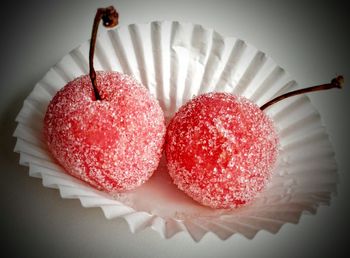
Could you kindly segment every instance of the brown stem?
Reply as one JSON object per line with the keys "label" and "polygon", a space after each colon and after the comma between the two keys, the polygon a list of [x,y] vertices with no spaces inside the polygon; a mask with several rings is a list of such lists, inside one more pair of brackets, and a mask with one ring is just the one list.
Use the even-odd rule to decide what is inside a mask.
{"label": "brown stem", "polygon": [[108,28],[112,28],[118,24],[118,17],[119,17],[117,12],[113,6],[109,6],[111,7],[103,8],[99,8],[96,13],[93,25],[90,44],[89,59],[90,77],[92,84],[96,100],[101,100],[101,97],[97,89],[96,74],[93,64],[93,60],[96,42],[97,34],[99,23],[102,18],[103,22],[103,25]]}
{"label": "brown stem", "polygon": [[308,93],[317,91],[326,90],[334,88],[342,88],[344,84],[344,77],[340,75],[333,79],[330,83],[311,87],[303,89],[296,90],[282,95],[275,98],[269,101],[260,107],[261,110],[265,110],[268,107],[282,100],[296,95]]}

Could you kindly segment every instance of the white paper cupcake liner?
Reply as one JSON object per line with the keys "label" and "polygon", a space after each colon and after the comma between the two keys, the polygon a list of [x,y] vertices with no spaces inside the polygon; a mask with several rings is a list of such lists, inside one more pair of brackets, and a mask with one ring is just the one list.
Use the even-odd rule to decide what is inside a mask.
{"label": "white paper cupcake liner", "polygon": [[[337,168],[332,147],[319,115],[306,96],[293,97],[273,106],[266,111],[276,123],[280,136],[281,150],[277,167],[268,187],[248,206],[233,210],[214,210],[197,204],[174,186],[167,172],[164,157],[152,178],[145,184],[136,190],[113,197],[98,191],[65,173],[61,167],[52,159],[42,139],[42,125],[47,106],[54,94],[68,82],[78,76],[88,73],[88,56],[89,42],[85,42],[66,56],[39,81],[24,102],[23,107],[16,119],[18,125],[14,133],[18,140],[14,150],[20,153],[20,164],[28,166],[30,176],[42,178],[44,187],[58,188],[62,197],[79,199],[83,207],[101,207],[107,219],[124,218],[133,233],[151,227],[165,238],[170,238],[179,232],[186,231],[196,241],[200,241],[207,232],[215,233],[221,239],[226,239],[236,233],[252,239],[261,229],[276,233],[284,223],[298,223],[300,216],[304,213],[315,213],[319,204],[329,204],[332,194],[336,192],[337,178]],[[176,22],[154,22],[147,24],[135,24],[102,33],[98,37],[95,59],[95,70],[112,70],[119,71],[132,75],[142,82],[158,100],[168,120],[184,102],[201,93],[213,91],[224,91],[242,95],[261,105],[275,96],[287,91],[297,85],[286,72],[265,54],[242,40],[231,37],[224,37],[212,30],[195,24]]]}

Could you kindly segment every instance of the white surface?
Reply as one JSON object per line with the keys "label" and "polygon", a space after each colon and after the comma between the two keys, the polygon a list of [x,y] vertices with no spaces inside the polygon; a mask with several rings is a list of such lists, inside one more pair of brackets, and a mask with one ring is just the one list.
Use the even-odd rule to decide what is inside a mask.
{"label": "white surface", "polygon": [[[56,191],[42,188],[40,180],[27,177],[27,168],[18,166],[18,156],[12,152],[14,141],[11,136],[15,126],[14,119],[20,108],[24,99],[48,69],[79,44],[89,38],[93,16],[97,7],[111,4],[102,2],[70,2],[33,4],[31,8],[25,6],[2,8],[3,32],[7,36],[1,43],[3,59],[1,65],[2,84],[0,97],[1,125],[1,194],[2,198],[1,223],[5,246],[15,254],[32,254],[46,256],[103,256],[126,257],[144,256],[149,257],[177,257],[182,256],[219,257],[264,256],[289,257],[334,254],[341,249],[346,250],[344,235],[348,228],[347,220],[349,188],[345,185],[349,183],[348,138],[350,123],[346,111],[350,109],[346,101],[349,97],[349,86],[341,92],[316,93],[309,96],[320,112],[334,144],[341,180],[338,197],[333,200],[331,207],[322,207],[316,216],[304,216],[298,225],[287,225],[276,235],[261,231],[254,240],[247,240],[236,235],[224,242],[209,234],[198,245],[182,233],[169,240],[163,240],[154,232],[149,230],[136,234],[130,233],[125,222],[119,220],[107,221],[98,209],[83,209],[78,201],[62,200]],[[226,36],[234,36],[244,39],[265,52],[290,73],[300,86],[326,82],[337,73],[350,77],[348,65],[349,54],[345,20],[346,8],[340,4],[320,3],[316,6],[309,4],[268,1],[231,2],[217,1],[210,2],[196,1],[119,1],[113,4],[119,9],[122,25],[148,22],[154,20],[177,20],[194,22],[216,30]],[[26,18],[25,27],[16,17]]]}

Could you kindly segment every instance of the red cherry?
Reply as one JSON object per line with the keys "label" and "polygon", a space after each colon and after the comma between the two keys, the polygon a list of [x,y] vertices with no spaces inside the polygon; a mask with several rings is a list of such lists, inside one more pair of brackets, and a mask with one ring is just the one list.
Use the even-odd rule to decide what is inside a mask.
{"label": "red cherry", "polygon": [[245,98],[226,93],[210,93],[196,97],[182,106],[168,125],[166,137],[166,154],[169,172],[177,186],[195,200],[204,205],[216,208],[233,208],[249,202],[265,185],[268,180],[277,157],[278,147],[278,137],[272,121],[259,107]]}
{"label": "red cherry", "polygon": [[163,113],[157,101],[151,97],[146,89],[129,76],[115,72],[97,72],[98,89],[102,100],[96,101],[90,79],[88,75],[80,77],[70,82],[54,96],[48,107],[44,121],[44,137],[52,154],[68,173],[82,180],[99,189],[109,192],[116,192],[133,189],[146,181],[157,167],[160,159],[165,131],[164,118]]}
{"label": "red cherry", "polygon": [[167,129],[165,149],[169,173],[177,186],[195,200],[204,205],[214,208],[233,208],[241,206],[249,202],[264,188],[270,177],[278,155],[278,135],[274,127],[273,121],[262,111],[271,105],[286,98],[303,93],[342,87],[345,79],[341,76],[337,76],[330,83],[290,92],[275,98],[265,104],[260,108],[246,98],[227,93],[209,93],[201,95],[191,100],[181,107],[170,122]]}
{"label": "red cherry", "polygon": [[146,181],[157,167],[161,156],[165,132],[164,115],[158,103],[148,92],[144,86],[137,82],[130,76],[116,72],[95,72],[93,65],[93,58],[98,26],[101,18],[107,28],[118,24],[118,12],[112,7],[98,9],[95,18],[92,32],[89,61],[90,67],[90,74],[79,77],[70,82],[54,96],[48,107],[44,120],[44,138],[50,151],[59,164],[70,174],[84,181],[98,189],[113,193],[133,189]]}

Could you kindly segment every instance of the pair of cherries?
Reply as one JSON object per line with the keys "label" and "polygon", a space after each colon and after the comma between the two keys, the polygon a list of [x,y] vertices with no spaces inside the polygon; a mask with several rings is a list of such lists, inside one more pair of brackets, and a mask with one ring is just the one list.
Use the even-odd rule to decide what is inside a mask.
{"label": "pair of cherries", "polygon": [[199,203],[214,208],[234,208],[245,204],[254,198],[263,188],[269,179],[278,155],[278,136],[272,120],[262,111],[268,106],[284,98],[301,93],[338,87],[343,84],[343,76],[336,77],[331,83],[288,93],[269,102],[260,108],[246,98],[226,93],[210,93],[201,95],[191,100],[179,109],[166,129],[163,112],[158,103],[149,93],[145,87],[127,75],[116,72],[95,72],[93,65],[93,58],[98,25],[101,19],[106,27],[112,27],[118,24],[118,12],[112,7],[98,9],[93,26],[90,49],[90,74],[79,77],[70,82],[56,94],[49,104],[44,120],[44,138],[52,155],[68,173],[98,189],[111,193],[134,189],[147,181],[157,168],[164,146],[169,173],[178,187]]}

